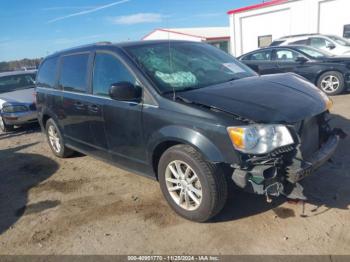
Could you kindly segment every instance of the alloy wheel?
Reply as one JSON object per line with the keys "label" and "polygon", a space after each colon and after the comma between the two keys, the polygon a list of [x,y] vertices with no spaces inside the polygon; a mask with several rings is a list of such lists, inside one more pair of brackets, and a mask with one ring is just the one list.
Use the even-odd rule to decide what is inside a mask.
{"label": "alloy wheel", "polygon": [[321,88],[324,92],[328,93],[332,93],[336,91],[339,87],[340,85],[340,81],[337,76],[331,75],[326,75],[321,81]]}
{"label": "alloy wheel", "polygon": [[49,141],[53,149],[56,153],[59,153],[61,150],[61,143],[60,138],[58,134],[58,131],[56,127],[52,125],[50,125],[48,129],[48,135]]}
{"label": "alloy wheel", "polygon": [[3,131],[5,130],[5,125],[3,120],[1,116],[0,119],[0,130]]}
{"label": "alloy wheel", "polygon": [[202,187],[199,179],[197,175],[191,167],[186,163],[182,161],[176,160],[168,164],[165,173],[165,178],[167,189],[172,198],[176,204],[186,210],[192,211],[197,209],[200,205],[202,200]]}

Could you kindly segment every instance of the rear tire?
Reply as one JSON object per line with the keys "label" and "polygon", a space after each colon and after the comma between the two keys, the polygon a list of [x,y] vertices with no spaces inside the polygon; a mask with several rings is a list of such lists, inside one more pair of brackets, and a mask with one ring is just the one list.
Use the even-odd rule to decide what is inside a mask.
{"label": "rear tire", "polygon": [[328,95],[337,95],[343,93],[345,86],[344,78],[342,74],[336,71],[330,71],[321,75],[318,80],[317,85],[319,89],[320,89]]}
{"label": "rear tire", "polygon": [[48,142],[50,147],[52,151],[57,157],[64,158],[71,156],[74,152],[74,151],[66,147],[64,143],[64,140],[60,131],[60,130],[55,122],[52,118],[51,118],[47,120],[45,129]]}
{"label": "rear tire", "polygon": [[14,130],[14,125],[7,125],[4,121],[2,117],[0,117],[0,130],[5,133],[8,132],[10,132]]}
{"label": "rear tire", "polygon": [[160,159],[158,167],[158,176],[161,190],[167,201],[174,211],[183,217],[190,220],[200,222],[205,222],[212,218],[220,212],[226,203],[228,187],[226,179],[223,173],[220,173],[218,168],[214,165],[204,160],[201,154],[189,145],[177,145],[166,150]]}

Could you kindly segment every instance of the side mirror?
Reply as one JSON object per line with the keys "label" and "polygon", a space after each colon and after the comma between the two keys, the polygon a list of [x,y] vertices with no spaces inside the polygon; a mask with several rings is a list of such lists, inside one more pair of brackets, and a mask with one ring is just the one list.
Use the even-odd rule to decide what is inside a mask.
{"label": "side mirror", "polygon": [[112,99],[122,101],[139,101],[141,100],[142,92],[141,88],[129,82],[120,82],[112,84],[109,90],[109,94]]}
{"label": "side mirror", "polygon": [[332,43],[328,43],[326,47],[331,50],[335,48],[336,46]]}
{"label": "side mirror", "polygon": [[302,56],[300,56],[296,58],[296,62],[297,62],[302,64],[307,62],[308,60],[308,59]]}

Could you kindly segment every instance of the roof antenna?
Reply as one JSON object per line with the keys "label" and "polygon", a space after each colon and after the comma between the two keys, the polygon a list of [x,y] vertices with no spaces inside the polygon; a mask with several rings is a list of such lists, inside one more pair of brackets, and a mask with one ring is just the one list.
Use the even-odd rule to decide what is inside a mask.
{"label": "roof antenna", "polygon": [[[173,67],[171,51],[170,34],[169,30],[167,30],[168,32],[167,31],[168,37],[168,44],[169,60],[169,65],[171,70],[171,74],[173,71]],[[175,88],[172,84],[173,97],[173,101],[177,100],[176,99],[176,93]],[[169,21],[167,17],[166,21],[168,29],[169,29]]]}

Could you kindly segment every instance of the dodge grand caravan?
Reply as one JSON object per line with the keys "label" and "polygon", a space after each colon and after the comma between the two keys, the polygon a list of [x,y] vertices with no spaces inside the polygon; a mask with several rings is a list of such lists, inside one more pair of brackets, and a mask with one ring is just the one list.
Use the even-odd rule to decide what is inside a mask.
{"label": "dodge grand caravan", "polygon": [[159,181],[161,190],[169,205],[180,215],[193,221],[206,221],[219,213],[226,201],[229,181],[252,193],[265,195],[268,200],[281,195],[301,197],[299,181],[316,170],[332,156],[342,135],[340,130],[332,130],[328,124],[330,101],[327,96],[301,77],[293,74],[284,74],[259,76],[231,56],[207,44],[181,41],[147,41],[116,44],[100,43],[59,52],[45,58],[40,67],[36,81],[37,105],[39,120],[54,154],[59,157],[69,157],[74,150],[90,155],[152,178]]}

